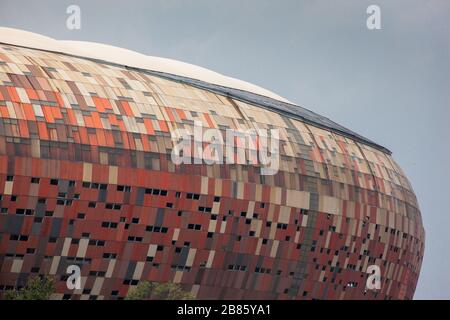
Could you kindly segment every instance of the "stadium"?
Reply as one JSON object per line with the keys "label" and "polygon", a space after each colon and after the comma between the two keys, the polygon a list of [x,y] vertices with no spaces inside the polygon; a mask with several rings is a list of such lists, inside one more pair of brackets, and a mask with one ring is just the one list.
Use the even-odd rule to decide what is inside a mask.
{"label": "stadium", "polygon": [[[130,288],[145,280],[178,283],[198,299],[413,299],[422,262],[425,236],[418,204],[410,183],[388,149],[314,112],[295,104],[264,88],[179,61],[148,56],[125,49],[94,43],[57,40],[16,29],[0,28],[0,295],[25,285],[31,276],[49,275],[57,279],[57,289],[53,299],[123,299]],[[193,133],[196,125],[225,134],[227,130],[278,130],[277,169],[265,175],[261,163],[249,160],[262,147],[258,138],[253,144],[234,138],[231,158],[239,160],[241,154],[246,156],[244,161],[173,163],[172,157],[179,130]],[[67,268],[75,264],[81,268],[81,289],[72,290],[66,286]],[[378,291],[366,288],[367,268],[372,265],[379,266],[381,287]]]}

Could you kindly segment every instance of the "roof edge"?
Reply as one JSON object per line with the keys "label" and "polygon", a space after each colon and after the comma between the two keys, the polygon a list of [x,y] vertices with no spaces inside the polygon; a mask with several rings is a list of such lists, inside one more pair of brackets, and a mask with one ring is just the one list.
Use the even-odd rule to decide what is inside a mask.
{"label": "roof edge", "polygon": [[47,52],[60,54],[77,58],[137,71],[174,81],[180,82],[219,94],[279,113],[289,117],[323,129],[325,129],[352,139],[356,141],[372,147],[391,156],[392,152],[389,149],[374,142],[329,119],[301,106],[286,101],[282,101],[265,95],[241,89],[208,82],[198,79],[156,70],[151,70],[134,66],[131,66],[94,57],[88,57],[81,55],[58,51],[50,50],[6,42],[0,38],[0,44],[8,45]]}

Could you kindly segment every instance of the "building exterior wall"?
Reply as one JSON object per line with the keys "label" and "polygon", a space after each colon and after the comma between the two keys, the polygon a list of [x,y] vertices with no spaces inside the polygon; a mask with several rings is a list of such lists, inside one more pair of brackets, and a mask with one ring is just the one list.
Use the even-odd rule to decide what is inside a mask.
{"label": "building exterior wall", "polygon": [[[130,287],[142,280],[179,283],[198,298],[209,299],[412,299],[415,290],[424,253],[424,232],[417,202],[407,178],[391,156],[363,143],[233,98],[124,68],[59,54],[1,44],[0,49],[0,295],[11,288],[24,285],[29,275],[50,274],[57,280],[57,292],[53,298],[92,299],[112,299],[124,297]],[[179,128],[191,129],[196,120],[205,128],[228,129],[276,128],[280,130],[280,164],[278,173],[272,176],[262,176],[258,167],[251,164],[175,165],[169,157],[174,145],[170,133]],[[82,289],[73,291],[66,288],[66,268],[73,264],[81,265]],[[381,267],[381,290],[366,290],[367,268],[370,264]]]}

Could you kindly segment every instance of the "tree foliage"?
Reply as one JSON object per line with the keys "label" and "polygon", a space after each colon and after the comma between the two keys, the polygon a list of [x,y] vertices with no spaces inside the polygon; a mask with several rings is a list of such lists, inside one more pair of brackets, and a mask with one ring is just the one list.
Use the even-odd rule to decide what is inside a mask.
{"label": "tree foliage", "polygon": [[27,285],[19,290],[14,290],[10,291],[5,294],[5,298],[9,300],[49,300],[50,296],[55,290],[55,282],[52,278],[47,276],[41,277],[37,277],[29,278]]}
{"label": "tree foliage", "polygon": [[136,287],[130,289],[125,299],[128,300],[191,300],[195,297],[190,293],[183,290],[179,284],[169,283],[157,283],[148,281],[144,281],[139,283]]}

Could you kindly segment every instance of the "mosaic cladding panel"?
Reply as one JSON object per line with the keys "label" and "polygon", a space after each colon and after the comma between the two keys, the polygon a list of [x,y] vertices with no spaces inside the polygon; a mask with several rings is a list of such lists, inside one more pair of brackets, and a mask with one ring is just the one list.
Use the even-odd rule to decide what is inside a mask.
{"label": "mosaic cladding panel", "polygon": [[[179,283],[198,298],[221,299],[412,299],[417,282],[424,250],[424,232],[416,198],[404,174],[390,156],[373,148],[336,134],[230,98],[171,81],[118,67],[54,53],[2,45],[0,51],[0,295],[13,288],[23,286],[31,275],[45,274],[54,275],[57,285],[56,299],[122,299],[131,287],[142,280]],[[171,142],[170,131],[176,128],[192,128],[194,120],[201,121],[205,128],[250,128],[255,124],[261,128],[279,128],[281,140],[280,170],[275,176],[261,176],[259,168],[252,165],[174,165],[170,160]],[[367,265],[380,265],[382,273],[381,291],[365,291]],[[73,291],[66,288],[66,267],[72,264],[81,265],[82,289]]]}

